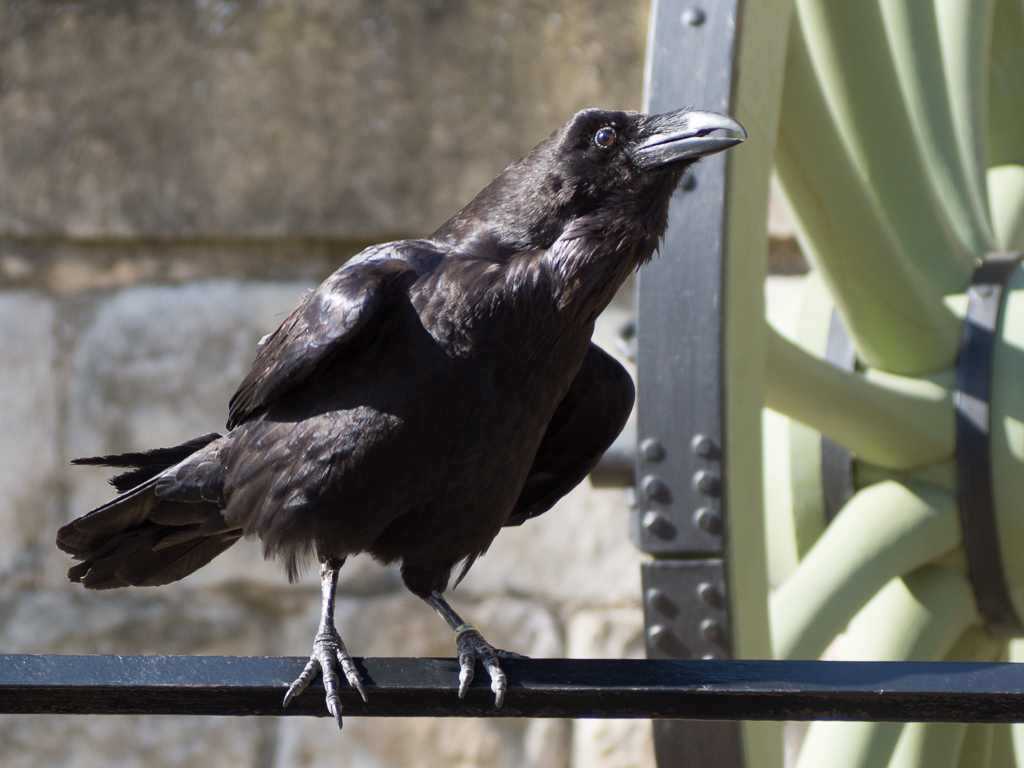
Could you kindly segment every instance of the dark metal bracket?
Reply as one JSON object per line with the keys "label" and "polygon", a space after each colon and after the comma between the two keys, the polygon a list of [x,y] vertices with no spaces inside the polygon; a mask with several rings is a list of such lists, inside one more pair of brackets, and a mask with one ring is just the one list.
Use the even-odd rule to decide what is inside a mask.
{"label": "dark metal bracket", "polygon": [[[658,257],[639,271],[637,300],[637,404],[638,410],[637,505],[632,528],[638,548],[657,557],[719,557],[724,551],[721,379],[723,233],[725,209],[725,155],[706,157],[688,175],[670,205],[670,223]],[[739,0],[715,0],[697,6],[680,0],[655,0],[652,5],[645,88],[645,112],[658,113],[689,105],[721,112],[730,111]]]}
{"label": "dark metal bracket", "polygon": [[[725,215],[725,157],[721,154],[706,158],[684,178],[681,191],[670,201],[669,225],[658,258],[640,270],[637,295],[637,398],[636,509],[632,512],[631,531],[638,548],[656,558],[642,567],[648,652],[651,658],[728,658],[731,654],[725,551],[728,522],[722,479],[725,475],[722,408],[723,258]],[[689,105],[726,113],[731,109],[740,0],[706,0],[700,4],[678,0],[652,1],[645,79],[644,112],[659,113]],[[737,722],[674,722],[656,719],[653,727],[657,765],[676,768],[737,768],[743,764],[742,736]]]}
{"label": "dark metal bracket", "polygon": [[975,272],[968,294],[968,310],[963,324],[955,398],[957,433],[957,460],[960,513],[971,580],[979,609],[990,632],[997,637],[1007,638],[1024,636],[1024,627],[1010,597],[1001,554],[992,487],[990,433],[991,364],[996,331],[1002,310],[1006,282],[1024,257],[1021,253],[994,253],[988,255]]}
{"label": "dark metal bracket", "polygon": [[724,565],[721,559],[705,560],[663,560],[645,563],[642,568],[642,585],[647,626],[646,637],[647,657],[651,659],[731,659],[731,647],[726,606]]}
{"label": "dark metal bracket", "polygon": [[[703,560],[665,559],[644,563],[641,570],[646,624],[646,650],[648,659],[731,659],[731,649],[725,588],[725,565],[721,558]],[[659,766],[709,766],[715,768],[729,768],[743,765],[743,750],[738,725],[734,722],[687,721],[656,719],[652,723],[656,757]]]}

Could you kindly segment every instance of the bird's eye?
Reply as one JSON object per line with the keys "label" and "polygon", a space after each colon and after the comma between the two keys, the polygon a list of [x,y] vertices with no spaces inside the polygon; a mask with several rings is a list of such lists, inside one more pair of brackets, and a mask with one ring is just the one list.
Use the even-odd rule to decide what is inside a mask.
{"label": "bird's eye", "polygon": [[610,127],[604,127],[599,129],[594,136],[594,143],[599,147],[606,149],[611,147],[615,144],[617,136],[614,129]]}

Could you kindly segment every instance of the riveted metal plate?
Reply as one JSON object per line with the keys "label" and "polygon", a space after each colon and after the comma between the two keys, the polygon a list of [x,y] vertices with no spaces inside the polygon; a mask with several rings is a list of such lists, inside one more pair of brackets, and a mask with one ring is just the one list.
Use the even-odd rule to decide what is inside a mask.
{"label": "riveted metal plate", "polygon": [[[724,553],[727,525],[723,495],[722,392],[722,288],[725,181],[725,156],[706,157],[687,177],[670,205],[670,224],[658,257],[640,271],[637,291],[638,442],[636,506],[630,531],[641,550],[665,558],[708,558]],[[705,3],[653,0],[648,46],[644,110],[656,114],[692,104],[701,109],[729,112],[739,0],[711,0]],[[649,658],[726,657],[729,648],[722,560],[669,560],[646,564],[643,570]],[[740,730],[735,722],[654,721],[655,752],[659,766],[701,766],[705,768],[736,768],[742,765]],[[708,580],[722,596],[721,607],[714,610],[693,591]]]}
{"label": "riveted metal plate", "polygon": [[[646,625],[647,656],[651,659],[728,659],[731,655],[723,560],[676,560],[648,562],[641,567]],[[743,765],[742,742],[738,723],[726,721],[678,721],[656,720],[653,725],[658,766],[686,768],[736,768]]]}
{"label": "riveted metal plate", "polygon": [[[638,502],[631,531],[641,550],[659,555],[713,555],[723,552],[726,527],[722,494],[723,467],[721,401],[722,262],[725,182],[725,155],[719,154],[701,160],[671,202],[669,227],[658,258],[641,269],[638,281],[637,336],[638,390],[638,445],[657,443],[661,449],[650,454],[640,451],[637,458]],[[691,105],[708,110],[729,112],[738,0],[719,0],[699,4],[658,0],[653,5],[646,74],[645,111],[656,113]]]}
{"label": "riveted metal plate", "polygon": [[[640,549],[665,560],[646,564],[643,569],[649,658],[725,658],[730,654],[723,562],[727,531],[722,416],[723,240],[725,200],[725,155],[706,157],[689,173],[670,204],[669,225],[658,258],[641,269],[637,283],[637,401],[638,407],[636,508],[632,512],[631,534]],[[709,0],[705,3],[653,0],[645,77],[644,111],[658,113],[689,106],[728,113],[730,109],[739,0]],[[736,722],[654,721],[655,751],[659,767],[738,768],[743,765],[740,728]],[[708,582],[721,597],[720,608],[704,602],[694,590]]]}
{"label": "riveted metal plate", "polygon": [[706,560],[662,560],[644,563],[642,567],[642,582],[646,623],[646,640],[648,659],[729,659],[731,655],[723,560],[717,559]]}

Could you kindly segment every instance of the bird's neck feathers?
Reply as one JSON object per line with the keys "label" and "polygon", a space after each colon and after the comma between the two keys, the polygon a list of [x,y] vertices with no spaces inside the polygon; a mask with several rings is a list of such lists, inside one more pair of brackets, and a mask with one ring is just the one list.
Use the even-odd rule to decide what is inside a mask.
{"label": "bird's neck feathers", "polygon": [[640,196],[627,193],[610,198],[589,214],[571,222],[554,245],[545,252],[559,288],[557,298],[560,308],[580,315],[589,323],[604,309],[627,278],[641,266],[651,260],[667,228],[669,200],[682,175],[681,171],[677,174],[666,175],[655,188]]}
{"label": "bird's neck feathers", "polygon": [[488,257],[509,259],[517,253],[545,249],[555,241],[564,228],[568,201],[555,176],[545,171],[552,164],[544,161],[551,148],[544,141],[528,153],[505,168],[468,204],[433,233],[429,238],[461,253],[486,253]]}

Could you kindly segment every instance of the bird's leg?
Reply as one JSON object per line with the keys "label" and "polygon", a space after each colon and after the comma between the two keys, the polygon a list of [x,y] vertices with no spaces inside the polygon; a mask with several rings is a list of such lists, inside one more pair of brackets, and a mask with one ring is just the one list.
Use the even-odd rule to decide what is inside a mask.
{"label": "bird's leg", "polygon": [[320,571],[322,597],[320,623],[309,660],[299,677],[290,685],[284,697],[283,707],[287,707],[291,700],[298,695],[316,678],[318,670],[322,670],[323,681],[326,692],[326,705],[341,729],[342,725],[342,710],[339,692],[340,680],[338,672],[339,664],[348,681],[360,694],[363,700],[367,702],[367,695],[359,673],[334,624],[335,595],[339,570],[344,561],[332,558],[321,560]]}
{"label": "bird's leg", "polygon": [[425,600],[446,622],[454,632],[460,669],[458,696],[463,698],[474,676],[475,660],[481,660],[491,679],[491,689],[495,695],[495,708],[501,708],[507,689],[507,679],[499,663],[498,658],[526,658],[520,655],[496,648],[486,641],[476,626],[466,622],[451,607],[441,593],[433,591]]}

